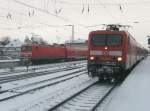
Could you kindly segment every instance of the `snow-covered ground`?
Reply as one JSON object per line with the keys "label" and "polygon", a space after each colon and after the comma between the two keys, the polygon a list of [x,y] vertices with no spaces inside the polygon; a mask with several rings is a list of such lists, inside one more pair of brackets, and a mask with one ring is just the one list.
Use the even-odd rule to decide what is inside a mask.
{"label": "snow-covered ground", "polygon": [[[70,73],[84,69],[86,68],[84,67],[85,68],[80,68],[76,69],[69,71],[71,70],[67,71],[58,72],[46,75],[34,77],[33,78],[29,78],[21,80],[14,81],[2,84],[1,85],[2,89],[1,87],[1,91],[10,89],[23,86],[26,85],[34,83],[38,83],[38,82],[46,80],[51,81],[49,79],[55,78],[65,75],[69,75],[67,76],[72,75]],[[51,82],[53,82],[52,79]]]}
{"label": "snow-covered ground", "polygon": [[[150,95],[149,97],[150,91],[150,73],[149,69],[150,63],[150,57],[148,57],[138,64],[126,79],[112,94],[106,103],[103,107],[104,108],[98,108],[101,109],[97,111],[149,111],[150,107],[149,102],[150,104]],[[55,87],[53,86],[48,87],[38,91],[30,93],[26,95],[18,97],[8,101],[2,102],[0,104],[0,111],[10,111],[44,111],[48,109],[53,104],[51,103],[59,102],[57,101],[58,97],[60,99],[67,96],[73,92],[70,91],[79,90],[82,85],[88,84],[91,83],[86,81],[92,80],[94,79],[89,78],[86,74],[81,76],[56,85]],[[5,86],[11,86],[11,88],[14,86],[6,84],[8,85]],[[35,77],[34,80],[36,80]],[[46,77],[48,76],[43,76]],[[76,88],[74,87],[77,86]]]}
{"label": "snow-covered ground", "polygon": [[147,58],[137,65],[135,68],[126,79],[123,83],[118,89],[118,91],[114,95],[109,103],[110,104],[107,104],[105,109],[102,111],[149,111],[150,109],[150,57],[147,57]]}
{"label": "snow-covered ground", "polygon": [[0,63],[11,62],[19,62],[19,59],[15,59],[11,60],[0,60]]}
{"label": "snow-covered ground", "polygon": [[[66,82],[60,83],[62,84],[58,84],[55,86],[51,86],[38,91],[29,93],[29,94],[21,96],[17,98],[15,98],[11,100],[3,102],[0,103],[0,111],[2,110],[3,111],[27,111],[32,110],[30,111],[35,111],[36,108],[36,111],[40,111],[42,109],[47,109],[48,106],[49,108],[50,103],[54,98],[55,97],[61,96],[62,94],[67,95],[69,91],[73,91],[73,88],[75,91],[75,86],[77,90],[78,89],[83,85],[92,84],[90,83],[96,81],[92,79],[91,79],[86,75],[82,75],[82,76],[75,78]],[[63,97],[65,97],[64,95]],[[85,83],[86,82],[88,83]],[[8,106],[10,107],[7,107]]]}
{"label": "snow-covered ground", "polygon": [[[31,71],[32,73],[33,69],[34,69],[38,70],[40,67],[40,70],[43,66],[43,68],[48,67],[52,67],[59,66],[57,67],[61,66],[62,67],[63,66],[76,64],[80,64],[81,62],[81,64],[85,63],[86,65],[86,60],[81,60],[83,61],[73,61],[69,62],[55,63],[46,64],[38,65],[34,65],[29,67],[29,71]],[[21,70],[24,71],[22,70],[26,71],[27,70],[26,66],[18,66],[20,67],[16,66],[18,67],[14,67],[15,72],[17,70]],[[8,72],[12,71],[8,68],[2,68],[4,69],[0,69],[0,76],[1,74],[1,73],[6,72],[10,73]]]}

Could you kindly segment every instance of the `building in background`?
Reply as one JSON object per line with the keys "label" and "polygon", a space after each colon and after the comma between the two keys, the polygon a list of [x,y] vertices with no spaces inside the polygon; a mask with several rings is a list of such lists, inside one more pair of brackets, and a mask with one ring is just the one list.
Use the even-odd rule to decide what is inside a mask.
{"label": "building in background", "polygon": [[18,39],[15,39],[11,41],[7,44],[5,46],[1,45],[0,46],[0,55],[1,59],[5,59],[9,58],[18,59],[20,58],[20,53],[21,47],[23,43]]}

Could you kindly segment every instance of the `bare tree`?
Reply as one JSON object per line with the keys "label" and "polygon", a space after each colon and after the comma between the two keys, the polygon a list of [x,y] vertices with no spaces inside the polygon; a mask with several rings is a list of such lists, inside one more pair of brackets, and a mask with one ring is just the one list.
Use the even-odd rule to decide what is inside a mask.
{"label": "bare tree", "polygon": [[9,42],[10,44],[10,37],[8,36],[4,36],[6,37],[2,37],[1,40],[0,40],[2,45],[4,46],[8,44]]}
{"label": "bare tree", "polygon": [[49,43],[42,38],[40,37],[31,37],[31,39],[32,43],[36,44],[40,44],[47,45]]}
{"label": "bare tree", "polygon": [[32,42],[29,38],[30,37],[26,36],[24,42],[24,43],[29,44],[33,43]]}

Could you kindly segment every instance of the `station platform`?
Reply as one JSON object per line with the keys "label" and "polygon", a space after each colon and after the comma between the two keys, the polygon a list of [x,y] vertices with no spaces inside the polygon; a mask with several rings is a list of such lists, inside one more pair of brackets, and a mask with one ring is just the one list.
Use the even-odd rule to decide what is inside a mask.
{"label": "station platform", "polygon": [[143,60],[134,68],[126,79],[121,85],[113,96],[112,98],[106,106],[104,111],[150,111],[150,56],[149,56]]}

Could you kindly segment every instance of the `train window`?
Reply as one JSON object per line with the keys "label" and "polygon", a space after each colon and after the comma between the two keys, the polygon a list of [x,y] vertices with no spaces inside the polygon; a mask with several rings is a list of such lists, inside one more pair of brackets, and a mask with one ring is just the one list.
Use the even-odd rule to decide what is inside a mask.
{"label": "train window", "polygon": [[107,35],[107,44],[108,46],[115,45],[121,45],[122,41],[122,39],[120,35]]}
{"label": "train window", "polygon": [[106,45],[106,39],[105,41],[106,37],[105,35],[94,35],[91,40],[91,42],[95,45]]}
{"label": "train window", "polygon": [[93,35],[92,39],[91,40],[92,44],[97,45],[102,45],[102,46],[106,45],[110,46],[115,45],[121,45],[122,41],[122,37],[119,35],[109,35],[111,34],[107,35],[109,34],[105,35],[101,35],[103,34],[99,35],[97,34],[98,35]]}
{"label": "train window", "polygon": [[21,49],[22,51],[26,50],[25,47],[22,47]]}
{"label": "train window", "polygon": [[32,47],[30,46],[23,46],[22,49],[22,51],[32,51]]}

